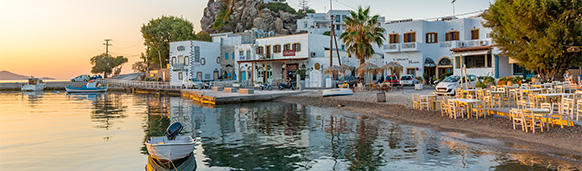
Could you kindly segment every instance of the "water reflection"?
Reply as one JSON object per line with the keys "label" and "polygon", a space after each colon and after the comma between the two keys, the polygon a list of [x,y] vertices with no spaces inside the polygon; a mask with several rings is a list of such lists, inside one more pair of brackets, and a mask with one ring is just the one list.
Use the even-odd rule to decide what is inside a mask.
{"label": "water reflection", "polygon": [[37,106],[41,101],[44,94],[44,91],[22,91],[21,94],[21,98],[24,102],[23,98],[24,100],[25,96],[27,100],[30,107],[33,108]]}
{"label": "water reflection", "polygon": [[[99,128],[103,128],[109,130],[114,123],[118,121],[123,121],[120,119],[127,117],[127,115],[125,112],[127,106],[123,105],[122,98],[122,94],[113,94],[109,95],[105,94],[93,94],[90,96],[95,96],[95,99],[92,99],[94,107],[92,108],[91,117],[92,121],[99,123],[94,127]],[[98,96],[101,98],[96,98]]]}

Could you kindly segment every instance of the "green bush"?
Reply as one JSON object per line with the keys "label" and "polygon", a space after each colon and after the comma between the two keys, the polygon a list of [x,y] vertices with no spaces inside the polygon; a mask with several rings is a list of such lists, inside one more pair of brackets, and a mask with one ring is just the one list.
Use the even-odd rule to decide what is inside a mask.
{"label": "green bush", "polygon": [[504,77],[502,78],[500,78],[499,81],[504,81],[508,80]]}
{"label": "green bush", "polygon": [[278,13],[280,12],[278,11],[284,11],[292,14],[296,14],[296,11],[286,3],[276,2],[270,2],[272,3],[263,4],[259,5],[259,10],[261,10],[265,8],[267,8],[273,12]]}
{"label": "green bush", "polygon": [[486,85],[483,83],[480,82],[476,84],[475,87],[478,88],[480,87],[484,89],[486,88]]}

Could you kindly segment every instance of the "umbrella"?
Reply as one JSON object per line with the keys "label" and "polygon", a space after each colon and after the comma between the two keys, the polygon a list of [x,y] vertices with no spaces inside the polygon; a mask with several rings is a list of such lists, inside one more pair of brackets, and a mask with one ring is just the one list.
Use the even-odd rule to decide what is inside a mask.
{"label": "umbrella", "polygon": [[335,74],[345,70],[344,68],[336,65],[332,65],[332,66],[324,70],[324,73],[329,74]]}
{"label": "umbrella", "polygon": [[347,64],[343,64],[338,67],[341,67],[344,69],[342,71],[348,70],[352,71],[353,69],[353,67],[351,66],[345,65]]}
{"label": "umbrella", "polygon": [[389,63],[382,66],[381,68],[385,70],[390,69],[391,71],[392,72],[397,73],[399,75],[401,70],[404,69],[402,68],[404,67],[399,64],[395,62],[389,62]]}
{"label": "umbrella", "polygon": [[356,68],[357,73],[361,75],[365,74],[367,76],[371,73],[377,73],[381,72],[381,70],[377,65],[367,62],[363,64],[362,64]]}

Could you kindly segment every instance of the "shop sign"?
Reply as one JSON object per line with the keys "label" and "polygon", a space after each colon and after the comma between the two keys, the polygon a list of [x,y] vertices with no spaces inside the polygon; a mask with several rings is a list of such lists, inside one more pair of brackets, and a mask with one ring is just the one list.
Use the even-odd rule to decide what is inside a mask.
{"label": "shop sign", "polygon": [[287,64],[286,69],[287,70],[297,70],[298,68],[298,64]]}
{"label": "shop sign", "polygon": [[283,56],[295,56],[295,51],[293,50],[283,50]]}
{"label": "shop sign", "polygon": [[417,61],[408,61],[410,65],[411,64],[419,64],[421,62]]}

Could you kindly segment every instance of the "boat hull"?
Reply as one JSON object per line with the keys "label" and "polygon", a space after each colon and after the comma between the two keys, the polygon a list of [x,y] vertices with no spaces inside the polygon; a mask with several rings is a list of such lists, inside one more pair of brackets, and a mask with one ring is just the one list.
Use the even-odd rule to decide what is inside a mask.
{"label": "boat hull", "polygon": [[66,91],[70,93],[82,93],[99,92],[106,92],[108,88],[108,87],[89,88],[83,88],[69,87],[65,87]]}
{"label": "boat hull", "polygon": [[348,95],[352,95],[353,93],[354,92],[350,89],[346,88],[338,88],[340,89],[336,89],[324,90],[322,94],[323,94],[323,97],[330,96],[337,96]]}
{"label": "boat hull", "polygon": [[21,87],[21,91],[40,91],[45,90],[43,89],[47,86],[43,84],[32,85],[28,84],[26,85],[24,85]]}
{"label": "boat hull", "polygon": [[177,136],[175,140],[169,140],[165,137],[152,137],[145,143],[148,151],[149,155],[157,159],[162,160],[170,161],[171,160],[177,160],[188,156],[194,150],[195,142],[193,138],[189,136]]}

